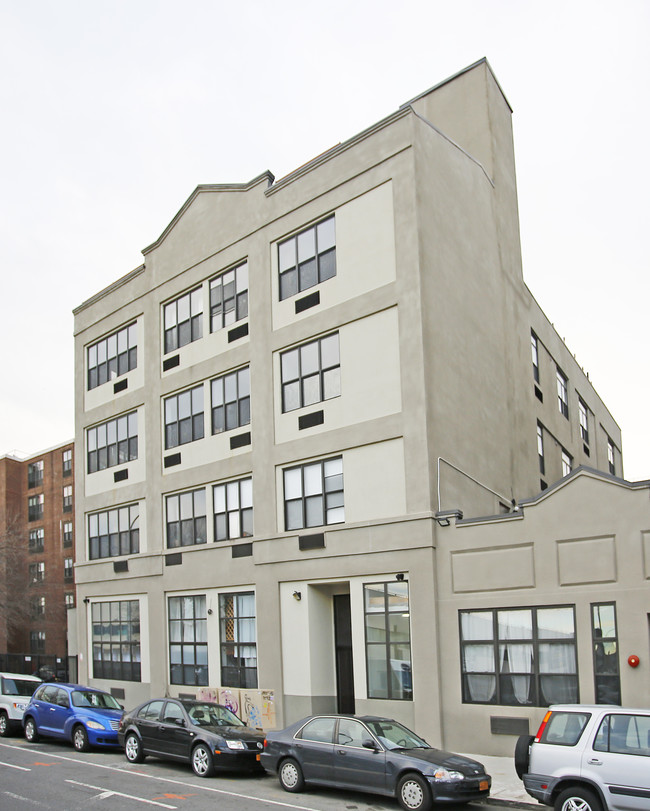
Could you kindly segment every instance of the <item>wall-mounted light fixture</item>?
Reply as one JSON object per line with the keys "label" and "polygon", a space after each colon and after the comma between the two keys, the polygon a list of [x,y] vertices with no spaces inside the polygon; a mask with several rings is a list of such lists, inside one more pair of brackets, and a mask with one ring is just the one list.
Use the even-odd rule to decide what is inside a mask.
{"label": "wall-mounted light fixture", "polygon": [[90,603],[90,599],[89,597],[85,597],[83,600],[83,603],[87,605],[88,604]]}
{"label": "wall-mounted light fixture", "polygon": [[404,581],[405,578],[404,573],[397,573],[396,576],[396,580],[400,582]]}
{"label": "wall-mounted light fixture", "polygon": [[301,594],[301,592],[297,590],[294,590],[293,593],[293,597],[296,601],[300,601],[302,597]]}

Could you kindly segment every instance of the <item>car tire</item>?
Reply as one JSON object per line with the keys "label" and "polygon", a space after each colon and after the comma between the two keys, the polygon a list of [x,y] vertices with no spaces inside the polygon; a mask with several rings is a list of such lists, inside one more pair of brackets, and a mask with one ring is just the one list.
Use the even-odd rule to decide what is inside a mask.
{"label": "car tire", "polygon": [[603,811],[603,807],[601,802],[594,792],[581,786],[577,786],[563,790],[556,798],[554,804],[554,811]]}
{"label": "car tire", "polygon": [[140,763],[144,761],[145,757],[143,750],[141,741],[135,733],[131,732],[126,736],[124,744],[124,750],[126,759],[131,763]]}
{"label": "car tire", "polygon": [[40,737],[35,723],[32,717],[29,717],[25,722],[24,732],[26,740],[30,743],[37,743]]}
{"label": "car tire", "polygon": [[191,755],[191,762],[192,768],[195,774],[200,777],[210,777],[214,772],[214,767],[212,754],[208,746],[203,743],[198,743],[193,749]]}
{"label": "car tire", "polygon": [[425,779],[419,774],[413,772],[405,775],[400,779],[397,789],[397,799],[401,807],[407,811],[428,811],[432,806],[432,801],[430,789]]}
{"label": "car tire", "polygon": [[524,774],[528,773],[530,754],[530,745],[534,740],[534,736],[526,735],[520,735],[516,743],[514,754],[514,760],[515,770],[519,778],[522,779]]}
{"label": "car tire", "polygon": [[298,762],[292,758],[288,758],[281,762],[278,772],[279,781],[283,789],[288,792],[295,793],[303,791],[305,787],[305,783],[302,770]]}
{"label": "car tire", "polygon": [[9,720],[6,712],[2,711],[0,713],[0,737],[5,737],[9,736],[10,730]]}
{"label": "car tire", "polygon": [[81,752],[89,751],[90,747],[87,731],[83,725],[78,724],[73,728],[72,737],[72,742],[76,751]]}

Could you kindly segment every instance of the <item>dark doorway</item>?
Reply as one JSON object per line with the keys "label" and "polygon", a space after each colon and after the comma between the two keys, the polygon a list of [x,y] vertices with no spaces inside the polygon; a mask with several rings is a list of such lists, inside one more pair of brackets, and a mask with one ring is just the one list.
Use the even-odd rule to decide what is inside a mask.
{"label": "dark doorway", "polygon": [[337,712],[354,714],[355,710],[351,622],[350,599],[349,593],[333,596],[334,605],[335,648],[337,687]]}

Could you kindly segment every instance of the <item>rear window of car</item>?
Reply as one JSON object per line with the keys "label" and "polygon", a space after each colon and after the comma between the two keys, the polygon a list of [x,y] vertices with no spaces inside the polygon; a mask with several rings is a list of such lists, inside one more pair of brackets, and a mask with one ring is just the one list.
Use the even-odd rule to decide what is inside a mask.
{"label": "rear window of car", "polygon": [[31,697],[39,683],[35,681],[18,679],[18,678],[1,677],[1,694],[11,696]]}
{"label": "rear window of car", "polygon": [[591,715],[590,713],[582,712],[560,712],[552,712],[550,717],[547,722],[540,740],[540,743],[552,744],[566,746],[573,746],[577,744],[588,721]]}

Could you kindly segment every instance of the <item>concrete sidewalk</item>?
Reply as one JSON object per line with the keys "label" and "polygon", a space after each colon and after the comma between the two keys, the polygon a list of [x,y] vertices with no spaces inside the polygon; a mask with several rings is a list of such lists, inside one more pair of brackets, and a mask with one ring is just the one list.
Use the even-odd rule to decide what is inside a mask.
{"label": "concrete sidewalk", "polygon": [[499,757],[482,755],[468,754],[466,756],[478,761],[484,765],[487,772],[492,778],[492,785],[490,793],[490,799],[521,804],[531,805],[541,808],[535,799],[528,795],[523,786],[523,782],[517,776],[514,765],[514,757]]}

